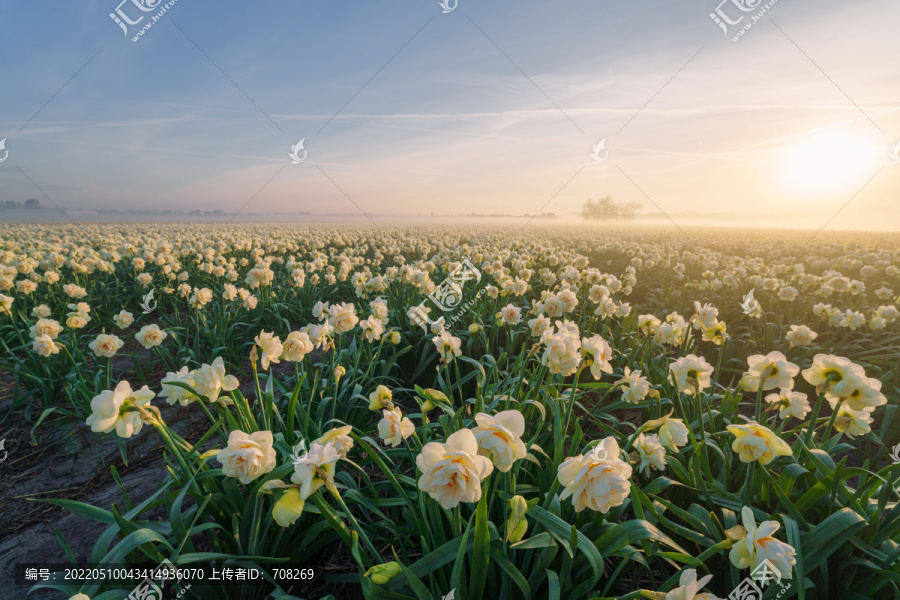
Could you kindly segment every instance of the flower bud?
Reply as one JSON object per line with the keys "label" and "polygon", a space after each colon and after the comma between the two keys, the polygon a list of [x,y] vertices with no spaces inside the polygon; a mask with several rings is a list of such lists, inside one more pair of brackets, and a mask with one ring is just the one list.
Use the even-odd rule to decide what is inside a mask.
{"label": "flower bud", "polygon": [[378,585],[383,585],[387,583],[396,576],[401,573],[401,567],[399,563],[394,561],[393,561],[371,567],[365,574],[365,576],[370,578],[372,582]]}
{"label": "flower bud", "polygon": [[468,329],[469,333],[473,335],[483,330],[483,326],[477,323],[473,323],[469,325]]}
{"label": "flower bud", "polygon": [[216,448],[217,449],[212,449],[207,451],[200,455],[200,459],[205,459],[215,457],[219,453],[220,449]]}
{"label": "flower bud", "polygon": [[430,401],[434,403],[449,403],[449,400],[446,395],[442,392],[438,390],[429,388],[424,390],[424,396]]}
{"label": "flower bud", "polygon": [[391,343],[395,345],[399,344],[401,340],[401,336],[400,332],[395,330],[390,333],[389,339]]}
{"label": "flower bud", "polygon": [[272,515],[277,524],[282,527],[287,527],[293,524],[301,515],[303,511],[305,503],[301,496],[299,489],[295,488],[287,488],[282,492],[280,497],[276,502],[272,511]]}
{"label": "flower bud", "polygon": [[346,369],[342,366],[338,365],[334,370],[335,383],[337,384],[342,376],[346,374]]}
{"label": "flower bud", "polygon": [[506,540],[511,543],[515,543],[522,540],[527,530],[527,522],[525,515],[529,509],[527,501],[521,495],[517,495],[509,500],[510,511],[507,523],[507,531]]}

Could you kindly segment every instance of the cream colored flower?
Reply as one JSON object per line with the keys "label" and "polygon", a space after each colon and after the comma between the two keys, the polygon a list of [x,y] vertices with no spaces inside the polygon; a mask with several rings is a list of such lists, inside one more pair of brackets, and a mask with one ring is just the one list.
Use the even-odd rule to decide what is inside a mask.
{"label": "cream colored flower", "polygon": [[[852,385],[847,386],[842,393],[845,399],[845,405],[849,410],[858,411],[873,409],[878,406],[886,405],[887,401],[886,397],[881,393],[882,383],[879,379],[862,377],[855,381]],[[837,400],[829,395],[827,398],[833,409],[836,408]]]}
{"label": "cream colored flower", "polygon": [[777,393],[772,393],[765,396],[765,400],[771,405],[778,406],[779,415],[783,420],[792,417],[803,420],[811,410],[810,404],[807,398],[807,394],[786,389],[782,389]]}
{"label": "cream colored flower", "polygon": [[[32,309],[32,316],[41,319],[49,318],[52,313],[51,309],[45,304],[40,305],[36,306]],[[2,303],[1,299],[0,303]],[[2,312],[1,308],[0,312]]]}
{"label": "cream colored flower", "polygon": [[777,388],[784,389],[792,389],[794,384],[793,377],[799,374],[800,370],[796,364],[789,362],[783,353],[774,350],[766,355],[752,355],[746,358],[749,366],[748,373],[759,381],[760,388],[765,391]]}
{"label": "cream colored flower", "polygon": [[273,436],[271,431],[260,431],[249,435],[243,431],[235,430],[229,434],[227,447],[217,454],[216,458],[222,465],[222,473],[227,477],[237,478],[240,482],[246,485],[261,476],[272,471],[276,465],[276,455],[273,445]]}
{"label": "cream colored flower", "polygon": [[118,328],[128,328],[134,321],[133,314],[124,310],[121,310],[113,319]]}
{"label": "cream colored flower", "polygon": [[695,569],[686,569],[680,573],[679,586],[666,593],[665,600],[721,600],[714,594],[706,592],[701,593],[699,590],[709,583],[713,576],[707,575],[697,580],[697,573]]}
{"label": "cream colored flower", "polygon": [[51,319],[41,318],[30,329],[30,336],[35,337],[43,336],[45,335],[54,340],[57,338],[58,334],[62,332],[63,328],[57,321]]}
{"label": "cream colored flower", "polygon": [[605,438],[590,454],[566,458],[558,467],[558,480],[565,489],[559,500],[564,500],[571,497],[576,512],[580,512],[586,508],[606,514],[610,509],[622,504],[630,493],[632,468],[629,464],[619,459],[619,446],[612,436]]}
{"label": "cream colored flower", "polygon": [[189,304],[194,308],[201,308],[203,307],[212,300],[212,291],[208,288],[194,288],[193,293],[189,299]]}
{"label": "cream colored flower", "polygon": [[91,319],[87,314],[79,312],[69,313],[66,323],[66,326],[73,329],[80,329],[85,327]]}
{"label": "cream colored flower", "polygon": [[732,445],[733,452],[738,453],[740,460],[747,463],[757,461],[763,465],[768,465],[778,456],[790,456],[794,453],[788,444],[769,429],[754,422],[743,424],[729,425],[725,428],[736,437]]}
{"label": "cream colored flower", "polygon": [[792,579],[792,567],[796,564],[795,549],[789,545],[774,538],[774,533],[781,527],[777,521],[764,521],[757,526],[752,509],[744,506],[741,513],[744,528],[747,532],[745,537],[735,542],[730,552],[729,557],[733,565],[739,569],[751,568],[751,572],[766,560],[778,571],[782,579]]}
{"label": "cream colored flower", "polygon": [[581,343],[577,330],[573,331],[568,329],[552,333],[552,329],[544,332],[542,339],[545,344],[545,350],[541,358],[542,364],[547,366],[550,373],[566,376],[572,375],[576,371],[581,360]]}
{"label": "cream colored flower", "polygon": [[333,479],[337,462],[340,457],[333,444],[322,445],[318,444],[312,444],[307,454],[294,464],[294,472],[291,477],[291,481],[301,485],[300,493],[303,500],[308,499],[310,495],[326,484],[326,478]]}
{"label": "cream colored flower", "polygon": [[280,362],[279,358],[283,350],[283,346],[280,339],[272,333],[268,333],[263,330],[258,334],[254,340],[256,344],[262,351],[259,357],[263,370],[268,370],[270,363],[278,364]]}
{"label": "cream colored flower", "polygon": [[552,321],[547,317],[542,314],[538,314],[536,318],[529,320],[528,324],[531,336],[540,338],[544,332],[552,328]]}
{"label": "cream colored flower", "polygon": [[614,383],[614,387],[620,387],[623,400],[632,404],[638,404],[648,395],[651,386],[647,378],[643,377],[640,370],[632,371],[626,366],[624,370],[624,377]]}
{"label": "cream colored flower", "polygon": [[63,288],[64,293],[65,293],[70,297],[75,299],[84,298],[87,294],[86,290],[83,288],[74,284],[66,284]]}
{"label": "cream colored flower", "polygon": [[413,434],[415,430],[415,426],[409,418],[403,416],[399,408],[395,408],[392,410],[382,410],[383,417],[377,426],[379,435],[384,442],[394,447],[399,446],[402,442]]}
{"label": "cream colored flower", "polygon": [[660,426],[658,433],[659,441],[665,448],[674,453],[679,453],[678,448],[686,445],[688,441],[688,430],[681,419],[669,418]]}
{"label": "cream colored flower", "polygon": [[875,408],[868,408],[858,411],[843,405],[839,408],[835,421],[834,426],[837,431],[842,432],[851,439],[859,435],[864,435],[870,432],[873,419],[871,415]]}
{"label": "cream colored flower", "polygon": [[641,432],[635,442],[635,446],[639,452],[640,462],[638,469],[646,474],[650,468],[658,470],[664,470],[666,465],[665,460],[665,450],[658,436],[653,434],[646,435]]}
{"label": "cream colored flower", "polygon": [[32,348],[35,353],[41,356],[46,357],[59,353],[59,349],[53,338],[46,334],[43,334],[32,338]]}
{"label": "cream colored flower", "polygon": [[230,391],[236,389],[239,385],[238,379],[231,375],[226,375],[223,358],[219,357],[214,360],[212,364],[204,364],[193,372],[194,388],[199,394],[205,396],[210,402],[214,402],[218,400],[220,395],[223,391]]}
{"label": "cream colored flower", "polygon": [[327,302],[317,301],[314,305],[312,311],[314,318],[320,321],[325,321],[329,316],[329,305]]}
{"label": "cream colored flower", "polygon": [[158,325],[153,324],[143,326],[139,332],[135,336],[136,340],[146,349],[159,346],[168,335],[165,331],[161,330]]}
{"label": "cream colored flower", "polygon": [[661,324],[661,320],[651,314],[638,315],[638,328],[646,335],[654,335]]}
{"label": "cream colored flower", "polygon": [[441,355],[442,362],[452,362],[458,356],[462,355],[461,346],[461,340],[457,337],[453,336],[445,330],[441,335],[435,336],[432,340],[438,351]]}
{"label": "cream colored flower", "polygon": [[330,443],[333,445],[340,458],[345,458],[354,444],[353,438],[349,435],[352,430],[352,425],[347,425],[331,429],[320,437],[312,442],[312,444],[318,444],[324,446]]}
{"label": "cream colored flower", "polygon": [[107,334],[100,334],[87,346],[94,352],[96,356],[109,358],[113,357],[124,344],[122,340],[115,335]]}
{"label": "cream colored flower", "polygon": [[588,365],[594,378],[598,380],[602,377],[603,373],[612,373],[613,369],[609,361],[612,359],[612,350],[609,344],[599,335],[595,335],[590,338],[582,338],[582,349],[586,365]]}
{"label": "cream colored flower", "polygon": [[476,414],[474,418],[478,426],[472,430],[478,444],[478,451],[479,455],[491,458],[494,466],[501,472],[509,472],[516,460],[524,458],[527,454],[527,449],[521,438],[525,430],[525,419],[520,411],[514,409],[500,412],[493,416],[483,413]]}
{"label": "cream colored flower", "polygon": [[818,336],[818,334],[805,325],[790,325],[790,331],[784,336],[789,342],[791,348],[798,346],[809,346]]}
{"label": "cream colored flower", "polygon": [[363,333],[363,338],[371,342],[380,340],[384,330],[384,326],[381,320],[374,315],[372,315],[368,318],[360,321],[359,325]]}
{"label": "cream colored flower", "polygon": [[387,301],[380,297],[376,297],[370,304],[370,308],[372,315],[379,319],[382,323],[382,325],[387,325],[389,312]]}
{"label": "cream colored flower", "polygon": [[306,332],[294,331],[289,334],[283,343],[282,358],[290,362],[301,362],[307,354],[309,354],[315,348],[309,336]]}
{"label": "cream colored flower", "polygon": [[708,341],[713,343],[718,346],[722,345],[729,337],[727,333],[726,322],[717,320],[709,327],[704,326],[701,328],[703,341]]}
{"label": "cream colored flower", "polygon": [[833,355],[816,354],[813,359],[813,363],[811,367],[802,371],[803,378],[820,390],[824,390],[827,397],[836,398],[844,397],[849,390],[861,379],[865,378],[865,373],[863,368],[846,358]]}
{"label": "cream colored flower", "polygon": [[15,298],[1,294],[0,295],[0,314],[10,315],[14,299]]}
{"label": "cream colored flower", "polygon": [[478,455],[478,443],[471,430],[462,429],[449,436],[445,443],[433,442],[426,444],[416,459],[417,468],[423,473],[418,481],[418,487],[440,503],[446,509],[453,508],[461,502],[472,503],[479,501],[482,493],[481,484],[493,471],[493,466],[489,458]]}
{"label": "cream colored flower", "polygon": [[351,303],[334,304],[329,307],[329,321],[338,335],[350,331],[358,324],[359,320],[355,313],[355,306]]}
{"label": "cream colored flower", "polygon": [[695,310],[695,314],[691,319],[691,321],[695,330],[712,327],[717,321],[718,313],[718,309],[710,303],[708,303],[701,305],[699,301],[694,301]]}
{"label": "cream colored flower", "polygon": [[714,369],[704,358],[690,354],[678,359],[670,365],[669,381],[677,387],[678,391],[691,395],[710,387],[711,383],[710,377]]}
{"label": "cream colored flower", "polygon": [[511,304],[509,304],[502,309],[501,310],[501,319],[502,323],[512,325],[518,324],[521,320],[521,308],[515,306]]}
{"label": "cream colored flower", "polygon": [[393,410],[392,395],[392,391],[384,385],[378,385],[375,391],[369,395],[370,404],[369,405],[369,410],[377,411],[386,408],[390,410]]}
{"label": "cream colored flower", "polygon": [[141,430],[143,423],[139,413],[132,409],[134,405],[145,405],[157,395],[145,385],[139,390],[133,391],[129,382],[124,380],[118,383],[114,390],[105,390],[93,398],[91,402],[92,414],[87,418],[86,423],[95,432],[108,433],[115,429],[120,438],[129,438]]}
{"label": "cream colored flower", "polygon": [[182,383],[191,387],[195,385],[193,373],[188,371],[188,367],[184,366],[179,372],[168,372],[165,377],[161,380],[161,394],[166,400],[169,405],[173,405],[176,401],[182,406],[186,406],[193,401],[197,400],[197,396],[182,387],[170,384],[174,382]]}

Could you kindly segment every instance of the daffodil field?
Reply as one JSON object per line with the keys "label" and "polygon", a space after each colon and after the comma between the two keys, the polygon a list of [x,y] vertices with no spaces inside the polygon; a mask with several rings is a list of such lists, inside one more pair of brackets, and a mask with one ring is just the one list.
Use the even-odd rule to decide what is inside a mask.
{"label": "daffodil field", "polygon": [[[27,423],[33,435],[50,426],[116,442],[127,461],[130,442],[148,431],[160,441],[153,468],[168,473],[155,493],[101,506],[45,495],[40,500],[107,527],[90,551],[91,565],[257,565],[267,577],[249,582],[180,581],[182,598],[233,600],[356,598],[391,600],[666,599],[900,599],[900,236],[825,234],[810,242],[789,232],[709,231],[694,239],[667,230],[313,225],[83,225],[0,225],[0,345],[11,420]],[[99,579],[82,583],[37,582],[32,592],[66,600],[130,599],[134,586]],[[166,423],[182,406],[202,425],[199,435],[181,435]],[[316,586],[275,576],[276,569],[309,569]]]}

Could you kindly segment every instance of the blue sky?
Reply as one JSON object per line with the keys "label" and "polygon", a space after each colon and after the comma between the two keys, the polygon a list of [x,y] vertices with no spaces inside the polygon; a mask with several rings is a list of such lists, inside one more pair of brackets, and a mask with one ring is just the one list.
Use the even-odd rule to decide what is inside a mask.
{"label": "blue sky", "polygon": [[[647,212],[656,210],[646,196],[668,213],[767,214],[816,229],[859,191],[833,225],[900,228],[900,165],[893,165],[888,151],[900,141],[900,55],[895,42],[900,5],[893,1],[780,0],[735,43],[708,18],[719,0],[522,2],[460,0],[454,12],[443,14],[436,0],[373,2],[271,1],[255,3],[179,1],[135,43],[130,38],[150,17],[124,34],[109,17],[119,0],[90,0],[77,3],[0,3],[0,30],[8,58],[0,64],[0,134],[10,155],[0,166],[0,199],[44,198],[19,168],[61,206],[76,208],[238,209],[255,195],[246,212],[301,211],[350,214],[356,210],[335,183],[370,215],[481,212],[531,213],[558,194],[545,210],[574,213],[586,198],[607,195],[642,202]],[[591,147],[605,137],[611,155],[603,164],[592,165]],[[287,152],[303,137],[308,159],[293,166]],[[121,9],[134,18],[142,14],[129,0]],[[722,11],[750,19],[729,2]]]}

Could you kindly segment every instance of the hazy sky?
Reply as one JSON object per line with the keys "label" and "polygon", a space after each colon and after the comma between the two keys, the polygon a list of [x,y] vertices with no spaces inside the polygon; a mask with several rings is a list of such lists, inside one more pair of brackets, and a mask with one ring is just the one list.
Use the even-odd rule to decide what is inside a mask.
{"label": "hazy sky", "polygon": [[[336,185],[368,214],[533,213],[558,194],[543,210],[575,213],[586,198],[606,195],[643,203],[645,212],[658,211],[644,194],[676,220],[694,212],[733,215],[738,226],[746,215],[767,215],[774,226],[786,222],[817,229],[858,193],[829,227],[900,228],[900,167],[888,155],[900,138],[900,49],[897,38],[900,4],[894,0],[779,0],[735,43],[730,38],[766,5],[758,0],[728,0],[720,9],[730,19],[745,18],[726,35],[710,17],[719,0],[662,1],[602,0],[558,2],[459,0],[456,9],[444,15],[437,0],[377,2],[303,0],[252,2],[179,0],[135,42],[130,40],[164,5],[157,0],[126,0],[120,11],[131,20],[144,16],[127,34],[109,17],[120,0],[36,3],[1,0],[0,25],[5,60],[0,61],[0,134],[10,155],[0,166],[0,200],[45,199],[35,184],[60,205],[73,208],[214,209],[251,212],[296,211],[351,213],[357,210]],[[609,156],[602,164],[592,164],[591,147],[606,137]],[[302,137],[308,154],[303,163],[292,165],[288,153]],[[139,3],[158,7],[142,13]],[[745,13],[739,5],[760,5]]]}

